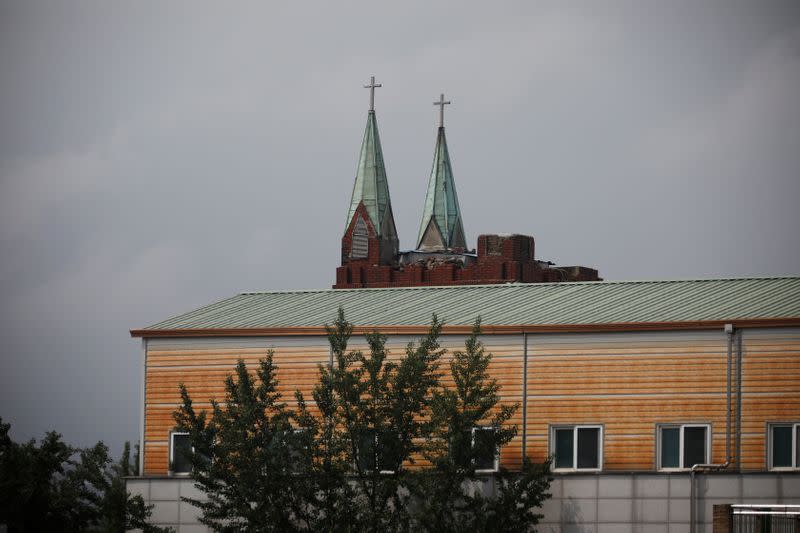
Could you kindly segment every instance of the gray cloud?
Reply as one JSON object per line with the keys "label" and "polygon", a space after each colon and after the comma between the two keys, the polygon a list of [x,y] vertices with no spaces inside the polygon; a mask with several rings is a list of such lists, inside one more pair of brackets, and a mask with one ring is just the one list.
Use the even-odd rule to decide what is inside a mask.
{"label": "gray cloud", "polygon": [[327,287],[332,283],[368,98],[360,86],[373,73],[384,86],[377,94],[378,116],[401,247],[413,247],[435,138],[435,98],[443,90],[453,102],[446,114],[449,144],[469,242],[480,233],[516,231],[536,236],[538,256],[561,263],[594,266],[608,279],[797,274],[800,270],[799,161],[800,8],[796,2],[695,2],[535,3],[429,5],[425,2],[296,5],[88,2],[66,6],[22,1],[0,4],[0,335],[4,340],[0,359],[0,415],[12,422],[15,435],[23,439],[56,427],[80,445],[102,438],[114,446],[138,437],[140,350],[127,331],[243,290]]}

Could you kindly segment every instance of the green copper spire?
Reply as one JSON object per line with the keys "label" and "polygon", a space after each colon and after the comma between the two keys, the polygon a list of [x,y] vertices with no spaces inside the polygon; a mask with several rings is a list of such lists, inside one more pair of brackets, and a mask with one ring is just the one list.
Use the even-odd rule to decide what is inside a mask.
{"label": "green copper spire", "polygon": [[381,241],[381,257],[383,261],[391,261],[397,252],[398,246],[398,240],[392,210],[383,156],[374,108],[374,89],[382,86],[376,83],[373,75],[370,84],[363,87],[370,89],[370,107],[365,131],[361,147],[356,175],[345,227],[345,233],[352,223],[358,207],[362,204],[378,237]]}
{"label": "green copper spire", "polygon": [[[388,226],[394,227],[387,179],[381,145],[376,120],[375,112],[371,110],[368,115],[366,127],[361,147],[357,170],[349,210],[347,216],[345,230],[348,227],[359,204],[363,203],[365,208],[376,231],[380,236]],[[390,223],[387,218],[392,218]]]}
{"label": "green copper spire", "polygon": [[466,249],[466,245],[461,214],[458,202],[450,159],[445,136],[445,130],[443,124],[443,107],[451,102],[444,102],[444,95],[441,95],[440,101],[433,104],[440,106],[440,123],[434,155],[433,165],[430,176],[424,210],[419,231],[417,249],[425,251],[439,251],[457,248]]}

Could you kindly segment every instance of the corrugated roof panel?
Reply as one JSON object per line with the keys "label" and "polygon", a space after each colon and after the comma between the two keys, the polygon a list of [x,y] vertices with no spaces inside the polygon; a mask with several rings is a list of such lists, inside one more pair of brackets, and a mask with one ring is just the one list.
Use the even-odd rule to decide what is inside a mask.
{"label": "corrugated roof panel", "polygon": [[470,325],[480,314],[485,325],[537,325],[676,322],[800,317],[800,277],[692,280],[526,284],[378,289],[320,290],[243,293],[174,317],[145,328],[149,330],[248,329],[321,326],[334,320],[339,306],[344,308],[348,319],[355,324],[381,326],[429,324],[433,312],[450,325]]}

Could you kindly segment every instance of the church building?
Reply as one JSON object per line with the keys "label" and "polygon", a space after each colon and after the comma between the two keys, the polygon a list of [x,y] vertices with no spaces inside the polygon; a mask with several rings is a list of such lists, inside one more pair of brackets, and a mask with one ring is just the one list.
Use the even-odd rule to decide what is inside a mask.
{"label": "church building", "polygon": [[415,250],[400,252],[389,192],[389,187],[374,107],[374,91],[378,86],[373,77],[370,84],[364,87],[370,89],[370,105],[342,242],[342,264],[336,271],[335,289],[488,284],[522,282],[599,281],[598,272],[594,269],[579,266],[553,267],[551,262],[535,260],[534,238],[526,235],[479,235],[477,250],[468,248],[444,127],[444,106],[451,103],[442,96],[433,104],[439,106],[439,124],[431,170]]}
{"label": "church building", "polygon": [[154,505],[154,522],[184,531],[205,531],[196,519],[198,511],[180,498],[198,496],[184,464],[176,459],[176,450],[187,436],[176,428],[172,415],[180,404],[179,383],[185,383],[197,409],[209,408],[208,399],[224,397],[224,380],[240,358],[253,368],[272,349],[284,398],[291,405],[294,389],[309,397],[320,364],[329,364],[330,351],[325,330],[341,306],[355,327],[351,348],[367,348],[362,334],[376,330],[388,335],[389,359],[401,357],[407,344],[426,333],[433,312],[446,322],[440,340],[448,356],[462,347],[476,317],[482,317],[483,344],[494,356],[489,369],[500,385],[501,403],[521,406],[509,423],[518,426],[517,437],[497,452],[494,464],[485,470],[485,490],[491,491],[495,470],[519,468],[524,456],[538,462],[553,457],[554,479],[539,530],[552,533],[622,531],[711,531],[715,504],[800,504],[800,276],[638,281],[601,281],[593,268],[561,267],[534,258],[534,238],[523,235],[481,235],[473,251],[467,241],[443,124],[444,95],[439,100],[440,122],[415,250],[401,252],[374,110],[375,79],[369,85],[371,102],[341,244],[342,253],[333,288],[241,293],[129,333],[142,344],[141,477],[128,480],[128,488]]}

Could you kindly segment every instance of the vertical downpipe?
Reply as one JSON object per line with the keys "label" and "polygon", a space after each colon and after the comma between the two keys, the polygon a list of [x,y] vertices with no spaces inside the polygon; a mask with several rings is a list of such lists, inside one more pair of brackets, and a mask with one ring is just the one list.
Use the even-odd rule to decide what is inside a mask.
{"label": "vertical downpipe", "polygon": [[524,464],[527,456],[527,406],[528,364],[528,333],[523,331],[523,382],[522,415],[523,419],[522,424],[522,449],[521,468]]}
{"label": "vertical downpipe", "polygon": [[[725,324],[725,331],[727,339],[727,361],[726,416],[726,461],[731,461],[731,456],[732,402],[732,363],[733,339],[734,329],[732,324]],[[737,465],[738,463],[738,454],[737,456]]]}
{"label": "vertical downpipe", "polygon": [[328,385],[329,393],[332,394],[333,384],[334,355],[332,345],[329,349],[329,362],[328,360],[329,374]]}
{"label": "vertical downpipe", "polygon": [[143,338],[142,341],[142,373],[140,397],[141,412],[140,427],[140,437],[139,460],[138,468],[140,477],[144,475],[145,438],[146,403],[146,375],[147,353],[147,339]]}
{"label": "vertical downpipe", "polygon": [[[733,324],[727,323],[724,327],[727,344],[726,385],[726,458],[724,463],[720,464],[699,464],[693,465],[690,471],[690,488],[689,505],[690,503],[689,529],[690,533],[694,533],[696,529],[696,505],[695,498],[696,490],[695,486],[696,480],[696,471],[699,469],[711,469],[718,470],[726,468],[731,464],[731,434],[732,380],[732,354],[734,331]],[[741,365],[737,363],[737,386],[740,382],[741,370]],[[737,396],[740,405],[741,394],[739,389]],[[737,416],[737,434],[738,436],[739,420]],[[738,443],[737,446],[737,466],[739,461],[738,454]],[[741,353],[740,346],[738,352]],[[739,341],[742,339],[738,336]]]}
{"label": "vertical downpipe", "polygon": [[695,533],[696,528],[695,523],[695,471],[693,467],[690,472],[690,510],[689,523],[690,527],[689,529],[690,533]]}
{"label": "vertical downpipe", "polygon": [[735,432],[736,438],[736,442],[735,449],[737,470],[741,472],[742,467],[741,454],[741,433],[742,411],[742,385],[743,363],[742,340],[742,331],[738,329],[736,337],[737,367],[736,385],[737,389],[736,410],[736,428]]}

